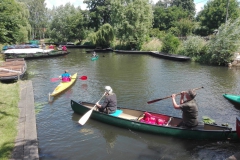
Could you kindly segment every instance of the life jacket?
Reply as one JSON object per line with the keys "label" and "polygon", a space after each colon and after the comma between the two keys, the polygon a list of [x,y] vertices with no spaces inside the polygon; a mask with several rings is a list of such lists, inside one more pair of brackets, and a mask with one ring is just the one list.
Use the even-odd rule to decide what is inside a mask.
{"label": "life jacket", "polygon": [[139,121],[142,122],[150,124],[164,125],[166,122],[165,120],[151,115],[150,113],[146,112],[144,113],[144,117]]}

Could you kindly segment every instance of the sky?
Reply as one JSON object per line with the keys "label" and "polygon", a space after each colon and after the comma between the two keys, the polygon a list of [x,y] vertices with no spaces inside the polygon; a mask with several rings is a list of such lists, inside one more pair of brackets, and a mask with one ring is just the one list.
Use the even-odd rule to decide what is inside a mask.
{"label": "sky", "polygon": [[[54,4],[55,7],[61,6],[59,5],[64,5],[69,2],[75,6],[75,7],[80,6],[82,10],[86,9],[86,4],[83,3],[83,0],[45,0],[46,5],[47,3],[47,8],[52,8]],[[194,0],[195,5],[197,13],[203,8],[204,4],[206,4],[208,0]],[[152,0],[154,4],[155,3],[159,1],[158,0]]]}

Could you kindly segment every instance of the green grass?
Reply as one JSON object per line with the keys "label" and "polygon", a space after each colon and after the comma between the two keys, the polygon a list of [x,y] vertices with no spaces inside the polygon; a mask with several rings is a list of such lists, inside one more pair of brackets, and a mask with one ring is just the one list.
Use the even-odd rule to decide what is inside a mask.
{"label": "green grass", "polygon": [[19,115],[18,103],[19,101],[19,82],[15,82],[17,83],[10,84],[6,84],[0,83],[1,92],[0,93],[0,138],[0,159],[3,160],[8,160],[10,156],[14,146],[14,142],[17,134],[17,126]]}

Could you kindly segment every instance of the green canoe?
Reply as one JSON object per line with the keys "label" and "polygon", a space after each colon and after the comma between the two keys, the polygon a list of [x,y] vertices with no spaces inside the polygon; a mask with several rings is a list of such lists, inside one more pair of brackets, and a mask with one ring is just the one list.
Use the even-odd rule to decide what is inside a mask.
{"label": "green canoe", "polygon": [[[91,115],[91,118],[108,124],[120,127],[138,131],[145,132],[153,134],[171,136],[179,138],[187,139],[210,140],[231,140],[240,141],[240,119],[238,116],[236,122],[237,122],[237,126],[235,130],[224,126],[213,125],[209,124],[200,124],[196,127],[190,129],[186,128],[178,127],[176,126],[183,120],[180,118],[174,117],[158,113],[149,112],[138,110],[123,108],[118,108],[117,112],[114,113],[114,115],[110,115],[103,113],[101,113],[94,109]],[[72,110],[76,113],[80,114],[84,114],[94,107],[95,103],[81,102],[77,102],[71,99],[71,104]],[[146,119],[146,115],[149,115],[153,116],[149,119]]]}
{"label": "green canoe", "polygon": [[91,58],[92,61],[96,60],[100,57],[98,55],[96,56]]}
{"label": "green canoe", "polygon": [[230,101],[236,103],[240,104],[240,96],[238,95],[227,94],[223,94],[224,97]]}

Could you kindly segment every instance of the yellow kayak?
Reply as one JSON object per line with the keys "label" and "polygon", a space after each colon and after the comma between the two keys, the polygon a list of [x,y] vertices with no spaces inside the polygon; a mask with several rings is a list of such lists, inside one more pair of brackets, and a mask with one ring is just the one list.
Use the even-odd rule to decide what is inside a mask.
{"label": "yellow kayak", "polygon": [[76,81],[77,77],[77,73],[75,73],[75,74],[71,76],[71,81],[69,82],[61,82],[54,90],[50,95],[53,96],[55,96],[68,88]]}

